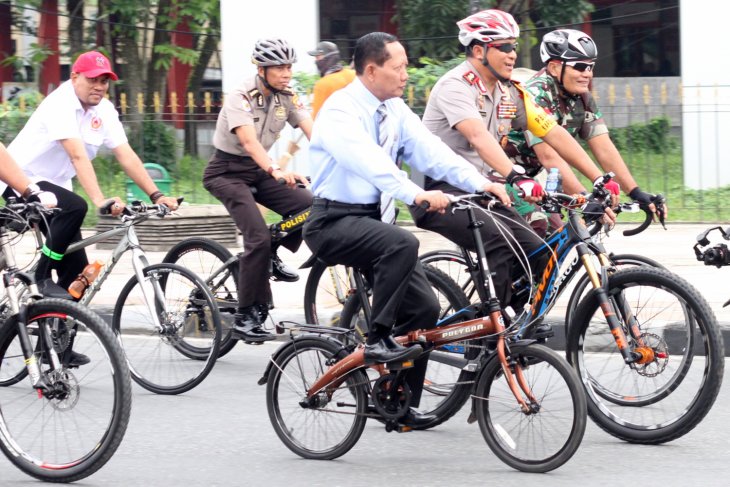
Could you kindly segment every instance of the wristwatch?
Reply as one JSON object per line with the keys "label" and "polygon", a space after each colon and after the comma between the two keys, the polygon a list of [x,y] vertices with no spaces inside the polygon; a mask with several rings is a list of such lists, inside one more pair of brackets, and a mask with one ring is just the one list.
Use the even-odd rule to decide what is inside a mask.
{"label": "wristwatch", "polygon": [[23,192],[21,196],[24,199],[26,199],[35,193],[41,192],[41,190],[39,186],[35,183],[32,183],[28,185],[28,186]]}
{"label": "wristwatch", "polygon": [[276,170],[281,170],[281,168],[279,165],[275,164],[271,164],[267,169],[267,172],[270,176]]}

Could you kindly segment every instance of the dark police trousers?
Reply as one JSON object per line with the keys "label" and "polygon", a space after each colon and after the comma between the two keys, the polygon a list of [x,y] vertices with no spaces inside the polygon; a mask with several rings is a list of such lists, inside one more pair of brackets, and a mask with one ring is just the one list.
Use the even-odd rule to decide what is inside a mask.
{"label": "dark police trousers", "polygon": [[[291,215],[312,206],[312,195],[308,190],[300,188],[293,189],[279,183],[263,170],[249,157],[238,156],[217,150],[204,171],[203,185],[209,192],[223,203],[243,236],[244,251],[239,259],[238,294],[239,307],[244,308],[256,304],[266,304],[271,302],[271,293],[269,281],[271,254],[271,234],[256,202],[283,216]],[[293,252],[298,249],[302,241],[301,232],[294,232],[281,240],[281,245]],[[251,187],[256,187],[256,194],[252,194]]]}
{"label": "dark police trousers", "polygon": [[[372,324],[381,334],[394,328],[397,336],[410,330],[434,328],[438,318],[439,303],[430,286],[418,257],[419,243],[412,233],[402,228],[381,221],[379,205],[351,205],[315,198],[310,216],[304,227],[304,240],[316,255],[326,263],[332,265],[338,264],[359,268],[367,274],[373,290],[372,309]],[[406,380],[412,391],[412,406],[417,407],[420,400],[428,357],[424,356],[416,361],[413,369],[409,371]]]}
{"label": "dark police trousers", "polygon": [[[528,256],[542,245],[542,242],[534,231],[513,208],[497,205],[491,210],[505,218],[495,217],[497,221],[505,226],[502,230],[508,237],[503,236],[493,219],[481,212],[476,212],[477,218],[485,223],[480,229],[489,267],[492,274],[497,297],[503,306],[509,306],[512,292],[512,277],[522,275],[522,268],[510,247],[510,244],[516,248],[521,247]],[[417,226],[440,234],[460,246],[475,251],[475,246],[466,211],[446,212],[446,214],[428,213],[418,206],[411,206],[409,209]],[[428,190],[438,190],[455,195],[462,195],[466,193],[444,182],[434,182],[428,186]],[[542,271],[543,262],[531,262],[533,273]],[[509,236],[516,238],[516,244]]]}

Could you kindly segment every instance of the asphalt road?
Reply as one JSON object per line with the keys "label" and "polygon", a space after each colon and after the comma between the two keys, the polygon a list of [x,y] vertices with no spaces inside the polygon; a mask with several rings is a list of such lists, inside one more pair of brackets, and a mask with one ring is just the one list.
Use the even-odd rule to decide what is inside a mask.
{"label": "asphalt road", "polygon": [[[265,401],[265,388],[256,384],[276,343],[255,347],[239,345],[229,355],[219,361],[209,377],[197,388],[180,396],[157,396],[134,386],[134,404],[127,433],[118,451],[106,466],[92,476],[75,484],[87,486],[238,486],[259,485],[282,486],[346,486],[410,485],[427,486],[494,485],[507,486],[530,485],[550,486],[647,484],[666,486],[726,486],[730,476],[730,443],[727,438],[730,428],[730,391],[726,383],[709,415],[697,428],[683,438],[662,446],[631,445],[613,438],[589,422],[582,445],[574,457],[561,468],[546,474],[526,474],[511,469],[496,458],[486,445],[476,424],[467,425],[465,410],[443,425],[430,431],[388,434],[380,423],[369,421],[359,442],[349,453],[334,461],[304,460],[292,453],[280,442],[269,421]],[[39,483],[15,468],[4,457],[0,457],[0,483],[4,486],[35,485]]]}

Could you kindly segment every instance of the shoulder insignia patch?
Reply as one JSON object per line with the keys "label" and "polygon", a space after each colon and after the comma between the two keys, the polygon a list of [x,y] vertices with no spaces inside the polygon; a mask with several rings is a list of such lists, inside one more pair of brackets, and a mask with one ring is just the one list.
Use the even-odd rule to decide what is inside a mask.
{"label": "shoulder insignia patch", "polygon": [[479,78],[478,77],[472,70],[465,72],[463,75],[463,77],[469,84],[474,85]]}

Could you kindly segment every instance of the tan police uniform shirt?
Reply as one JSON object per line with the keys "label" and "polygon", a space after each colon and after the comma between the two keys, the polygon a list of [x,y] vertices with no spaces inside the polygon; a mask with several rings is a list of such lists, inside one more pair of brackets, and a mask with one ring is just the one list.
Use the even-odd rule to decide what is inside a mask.
{"label": "tan police uniform shirt", "polygon": [[280,136],[287,121],[293,127],[297,127],[301,121],[310,118],[310,114],[298,100],[298,96],[288,89],[272,94],[268,97],[264,96],[261,83],[258,76],[254,76],[232,92],[226,95],[224,103],[218,117],[213,138],[213,145],[218,149],[228,153],[243,156],[250,156],[242,146],[235,130],[241,126],[254,126],[257,138],[267,152]]}
{"label": "tan police uniform shirt", "polygon": [[436,84],[431,92],[423,118],[423,122],[429,130],[438,136],[453,150],[470,162],[485,176],[490,176],[494,170],[481,159],[476,150],[455,127],[459,122],[469,119],[478,119],[483,121],[487,129],[500,143],[504,147],[511,128],[527,129],[527,116],[524,103],[519,90],[510,83],[497,83],[493,92],[489,93],[484,82],[470,63],[466,61],[445,74]]}

